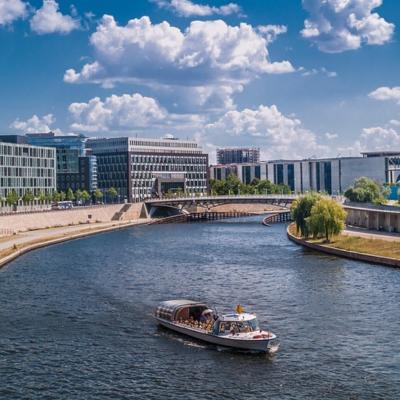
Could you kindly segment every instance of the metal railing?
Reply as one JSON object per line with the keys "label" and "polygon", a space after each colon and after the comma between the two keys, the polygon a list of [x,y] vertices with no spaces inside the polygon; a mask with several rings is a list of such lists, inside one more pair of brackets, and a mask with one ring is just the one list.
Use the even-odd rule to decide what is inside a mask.
{"label": "metal railing", "polygon": [[150,199],[145,199],[144,202],[149,203],[159,202],[176,201],[189,201],[216,200],[220,200],[251,199],[283,199],[292,200],[296,199],[299,195],[287,194],[277,194],[255,195],[249,194],[251,195],[245,194],[247,195],[213,195],[199,196],[187,197],[189,196],[181,197],[169,197]]}

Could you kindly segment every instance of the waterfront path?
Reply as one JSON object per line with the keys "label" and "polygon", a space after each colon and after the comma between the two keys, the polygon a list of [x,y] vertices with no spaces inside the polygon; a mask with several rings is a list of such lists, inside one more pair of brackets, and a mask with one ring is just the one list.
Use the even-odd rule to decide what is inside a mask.
{"label": "waterfront path", "polygon": [[137,219],[128,221],[113,221],[109,222],[85,224],[70,226],[33,230],[6,237],[0,238],[0,268],[10,261],[22,254],[33,249],[57,243],[94,234],[128,227],[148,223],[148,219]]}
{"label": "waterfront path", "polygon": [[383,232],[364,229],[363,228],[351,227],[348,226],[343,232],[343,235],[360,237],[370,239],[393,241],[400,242],[400,235],[396,233]]}

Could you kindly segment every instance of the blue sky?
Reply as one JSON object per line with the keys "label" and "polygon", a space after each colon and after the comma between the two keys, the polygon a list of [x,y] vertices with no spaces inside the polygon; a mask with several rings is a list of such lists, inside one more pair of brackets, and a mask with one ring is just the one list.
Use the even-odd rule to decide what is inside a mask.
{"label": "blue sky", "polygon": [[356,154],[361,150],[400,149],[400,101],[398,25],[400,4],[397,0],[250,0],[245,1],[181,0],[45,0],[0,0],[0,132],[19,133],[50,129],[65,133],[83,133],[89,136],[108,136],[133,135],[157,137],[167,134],[197,138],[211,153],[217,146],[252,145],[262,148],[263,158],[325,156]]}

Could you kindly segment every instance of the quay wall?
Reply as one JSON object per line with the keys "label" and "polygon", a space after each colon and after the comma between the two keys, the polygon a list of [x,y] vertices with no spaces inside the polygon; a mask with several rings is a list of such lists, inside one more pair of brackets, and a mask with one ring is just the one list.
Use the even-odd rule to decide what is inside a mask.
{"label": "quay wall", "polygon": [[394,267],[400,267],[400,260],[392,258],[356,252],[349,251],[332,247],[330,247],[314,243],[311,243],[292,234],[289,229],[290,225],[287,229],[287,235],[289,239],[299,245],[318,251],[333,255],[356,260],[371,263],[384,265]]}
{"label": "quay wall", "polygon": [[136,203],[132,204],[118,204],[89,207],[78,207],[68,210],[60,210],[41,212],[4,215],[0,216],[0,235],[4,232],[10,234],[32,230],[45,229],[53,227],[59,227],[89,223],[119,221],[129,221],[139,219],[143,204],[141,203]]}

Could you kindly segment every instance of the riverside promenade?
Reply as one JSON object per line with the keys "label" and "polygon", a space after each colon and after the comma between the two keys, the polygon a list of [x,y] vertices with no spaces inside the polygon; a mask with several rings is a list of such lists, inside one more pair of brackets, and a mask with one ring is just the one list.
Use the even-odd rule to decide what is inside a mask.
{"label": "riverside promenade", "polygon": [[99,207],[78,208],[70,210],[8,215],[0,217],[0,230],[9,234],[0,236],[0,268],[12,260],[29,251],[42,247],[95,234],[149,223],[149,219],[141,216],[142,203],[134,204],[114,205]]}

